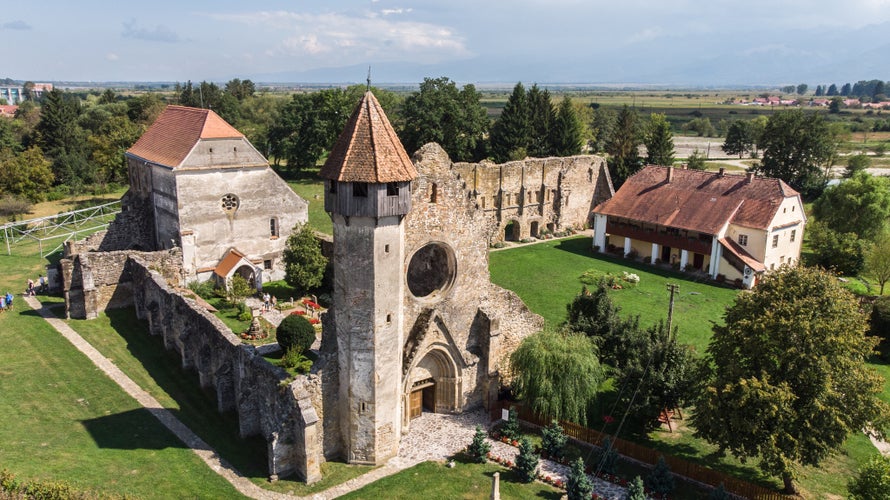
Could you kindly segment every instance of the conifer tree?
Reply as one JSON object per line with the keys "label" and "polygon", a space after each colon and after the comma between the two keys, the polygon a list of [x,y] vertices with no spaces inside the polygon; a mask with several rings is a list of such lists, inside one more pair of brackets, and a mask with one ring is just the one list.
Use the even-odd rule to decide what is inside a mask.
{"label": "conifer tree", "polygon": [[637,112],[625,105],[618,115],[609,142],[606,146],[606,152],[610,154],[609,163],[610,175],[616,189],[620,187],[628,177],[637,172],[641,167],[641,163],[638,150],[641,143]]}
{"label": "conifer tree", "polygon": [[664,114],[652,113],[646,127],[645,138],[644,142],[647,149],[646,163],[654,165],[671,166],[674,160],[674,146],[672,138],[671,126]]}
{"label": "conifer tree", "polygon": [[593,490],[593,486],[588,476],[585,471],[585,464],[580,456],[572,462],[571,469],[567,481],[567,486],[566,491],[568,500],[590,500]]}
{"label": "conifer tree", "polygon": [[572,105],[570,98],[567,95],[560,103],[553,127],[552,128],[550,138],[552,153],[557,156],[570,156],[579,154],[581,151],[583,127]]}
{"label": "conifer tree", "polygon": [[567,437],[557,421],[553,420],[549,426],[542,428],[542,449],[546,451],[549,456],[555,458],[562,457],[567,440]]}
{"label": "conifer tree", "polygon": [[500,116],[491,129],[490,137],[491,151],[496,161],[503,162],[515,159],[522,159],[527,155],[529,142],[531,134],[527,96],[523,84],[517,83]]}
{"label": "conifer tree", "polygon": [[645,490],[643,482],[639,475],[637,476],[629,483],[624,496],[624,500],[646,500]]}
{"label": "conifer tree", "polygon": [[474,437],[468,448],[468,454],[472,457],[479,463],[485,463],[487,455],[491,448],[490,444],[486,441],[486,433],[480,425],[476,426]]}
{"label": "conifer tree", "polygon": [[505,424],[501,427],[501,434],[507,438],[513,440],[519,437],[520,431],[518,420],[518,415],[515,409],[511,407],[508,412],[508,419]]}
{"label": "conifer tree", "polygon": [[645,481],[645,486],[654,493],[664,496],[669,494],[674,490],[675,486],[674,477],[665,461],[664,456],[660,455],[656,464],[652,471],[647,477]]}
{"label": "conifer tree", "polygon": [[530,128],[529,142],[527,147],[528,155],[532,157],[545,157],[557,154],[554,150],[551,139],[551,130],[556,124],[556,115],[551,100],[549,90],[541,90],[535,83],[527,92],[528,111]]}
{"label": "conifer tree", "polygon": [[531,482],[535,479],[539,459],[538,455],[534,453],[533,446],[530,440],[527,436],[523,436],[520,440],[519,449],[519,453],[516,459],[516,470],[521,481],[526,483]]}

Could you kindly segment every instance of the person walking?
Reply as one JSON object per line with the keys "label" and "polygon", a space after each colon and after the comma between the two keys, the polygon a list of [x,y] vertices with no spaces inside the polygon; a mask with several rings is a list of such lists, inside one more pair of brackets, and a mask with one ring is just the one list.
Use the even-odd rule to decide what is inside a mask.
{"label": "person walking", "polygon": [[27,284],[27,288],[26,292],[28,296],[33,296],[35,295],[35,291],[34,282],[33,280],[29,278]]}
{"label": "person walking", "polygon": [[7,292],[5,296],[6,302],[6,306],[7,310],[12,311],[13,309],[13,295],[11,292]]}

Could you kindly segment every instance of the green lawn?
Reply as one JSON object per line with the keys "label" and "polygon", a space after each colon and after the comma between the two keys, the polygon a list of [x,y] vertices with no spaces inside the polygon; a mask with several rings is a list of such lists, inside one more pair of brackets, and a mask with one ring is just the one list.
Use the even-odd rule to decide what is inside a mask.
{"label": "green lawn", "polygon": [[326,234],[333,234],[333,226],[330,217],[324,210],[324,193],[323,180],[318,176],[319,169],[304,169],[286,180],[292,189],[309,203],[309,211],[308,215],[309,223],[317,230]]}
{"label": "green lawn", "polygon": [[454,469],[437,462],[424,462],[399,473],[379,480],[340,498],[352,500],[365,499],[408,499],[423,498],[431,500],[474,499],[482,500],[490,498],[491,491],[492,475],[496,472],[500,472],[500,492],[503,499],[531,498],[558,500],[562,496],[563,492],[543,483],[537,482],[526,484],[520,482],[513,471],[492,463],[482,464],[470,463],[465,460],[457,460]]}
{"label": "green lawn", "polygon": [[[0,467],[8,469],[21,480],[66,481],[81,489],[121,496],[149,498],[238,498],[238,492],[203,463],[160,423],[89,362],[81,353],[24,304],[23,299],[17,295],[15,312],[0,314],[0,340],[4,347],[0,353],[0,418],[5,423],[0,428]],[[45,259],[0,256],[0,289],[20,292],[24,278],[38,276]]]}
{"label": "green lawn", "polygon": [[517,293],[531,310],[543,316],[549,325],[556,325],[565,320],[566,307],[581,290],[582,284],[578,279],[581,274],[591,268],[618,275],[625,271],[638,274],[641,280],[635,287],[612,291],[611,296],[624,315],[640,315],[642,325],[647,326],[667,317],[669,301],[668,283],[680,284],[679,294],[675,296],[674,323],[679,329],[680,341],[693,345],[699,353],[703,352],[710,338],[712,321],[720,321],[725,307],[733,302],[738,290],[712,284],[709,280],[701,282],[690,281],[688,275],[637,262],[592,253],[590,237],[582,236],[562,240],[555,240],[490,253],[490,269],[492,281]]}

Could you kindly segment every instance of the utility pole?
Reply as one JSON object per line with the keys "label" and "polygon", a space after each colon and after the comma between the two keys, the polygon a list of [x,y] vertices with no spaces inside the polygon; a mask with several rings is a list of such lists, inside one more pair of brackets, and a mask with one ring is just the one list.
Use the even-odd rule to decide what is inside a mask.
{"label": "utility pole", "polygon": [[667,325],[669,337],[672,335],[672,319],[674,307],[674,297],[676,292],[678,292],[680,287],[679,284],[673,284],[667,283],[666,287],[670,292],[669,310],[668,313]]}

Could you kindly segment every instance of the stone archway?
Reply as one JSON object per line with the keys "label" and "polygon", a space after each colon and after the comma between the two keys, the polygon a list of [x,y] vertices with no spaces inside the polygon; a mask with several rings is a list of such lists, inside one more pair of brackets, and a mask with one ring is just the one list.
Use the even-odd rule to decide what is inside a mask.
{"label": "stone archway", "polygon": [[530,236],[534,238],[538,238],[539,236],[539,222],[537,221],[532,221],[530,224]]}
{"label": "stone archway", "polygon": [[235,273],[245,279],[252,289],[258,289],[257,283],[258,283],[257,277],[257,273],[255,268],[247,265],[242,265],[236,269]]}
{"label": "stone archway", "polygon": [[519,241],[521,238],[521,229],[519,221],[512,219],[504,226],[504,241]]}
{"label": "stone archway", "polygon": [[460,380],[459,369],[445,346],[433,346],[409,372],[406,378],[405,397],[403,420],[406,425],[413,418],[420,416],[424,411],[436,413],[450,413],[460,410]]}

